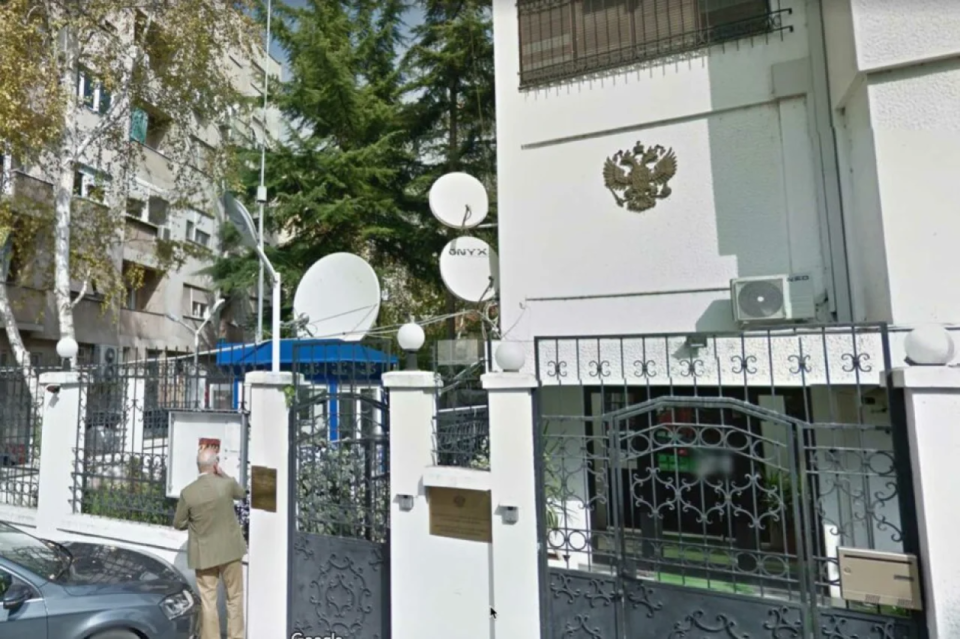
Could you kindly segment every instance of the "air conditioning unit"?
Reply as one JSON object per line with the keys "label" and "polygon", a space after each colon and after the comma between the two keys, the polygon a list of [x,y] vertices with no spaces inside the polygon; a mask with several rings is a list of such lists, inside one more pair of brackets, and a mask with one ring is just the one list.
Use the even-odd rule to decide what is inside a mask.
{"label": "air conditioning unit", "polygon": [[94,349],[94,364],[98,372],[105,378],[111,378],[116,377],[120,354],[118,347],[110,345],[97,345]]}
{"label": "air conditioning unit", "polygon": [[737,322],[743,324],[800,321],[814,319],[816,315],[816,303],[812,277],[808,275],[778,275],[738,278],[731,280],[731,295],[734,317]]}

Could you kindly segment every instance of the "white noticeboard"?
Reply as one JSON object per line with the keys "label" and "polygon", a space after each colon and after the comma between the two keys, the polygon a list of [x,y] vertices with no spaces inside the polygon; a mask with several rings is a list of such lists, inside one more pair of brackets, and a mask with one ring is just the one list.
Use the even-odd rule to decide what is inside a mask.
{"label": "white noticeboard", "polygon": [[247,452],[246,417],[243,413],[233,412],[216,413],[197,411],[170,412],[166,493],[168,497],[179,497],[181,490],[198,478],[197,457],[201,444],[219,445],[220,466],[226,474],[237,480],[241,487],[246,488]]}

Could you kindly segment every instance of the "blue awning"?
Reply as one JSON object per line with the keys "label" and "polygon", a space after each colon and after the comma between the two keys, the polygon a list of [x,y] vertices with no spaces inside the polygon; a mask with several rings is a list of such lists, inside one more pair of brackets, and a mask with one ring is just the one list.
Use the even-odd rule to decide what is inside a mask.
{"label": "blue awning", "polygon": [[[338,341],[326,341],[306,339],[282,339],[280,346],[280,366],[285,367],[292,367],[295,361],[298,366],[346,362],[382,365],[398,363],[398,358],[373,348],[357,343]],[[255,368],[270,367],[272,363],[272,343],[268,341],[260,344],[223,344],[216,350],[216,365]]]}

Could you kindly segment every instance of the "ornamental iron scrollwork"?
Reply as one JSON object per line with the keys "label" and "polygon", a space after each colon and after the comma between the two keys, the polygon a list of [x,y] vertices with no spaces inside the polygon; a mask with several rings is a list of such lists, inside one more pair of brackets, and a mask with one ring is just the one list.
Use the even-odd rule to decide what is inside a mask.
{"label": "ornamental iron scrollwork", "polygon": [[871,359],[869,353],[845,353],[840,357],[847,362],[843,367],[844,372],[851,373],[855,371],[863,373],[868,373],[873,371],[873,367],[868,363]]}
{"label": "ornamental iron scrollwork", "polygon": [[732,373],[739,375],[753,375],[757,373],[757,369],[755,365],[757,361],[756,356],[752,355],[735,355],[730,357],[733,364]]}
{"label": "ornamental iron scrollwork", "polygon": [[641,377],[649,379],[657,377],[656,368],[656,362],[649,359],[642,359],[634,362],[635,374],[637,377]]}
{"label": "ornamental iron scrollwork", "polygon": [[[547,563],[548,639],[645,636],[681,639],[920,639],[921,616],[876,606],[842,607],[828,596],[840,585],[837,553],[821,548],[827,535],[835,546],[883,550],[898,547],[911,538],[900,512],[904,458],[894,448],[897,427],[881,400],[882,380],[865,383],[863,392],[849,393],[852,376],[868,369],[890,351],[884,327],[793,327],[714,336],[712,356],[700,360],[674,348],[676,334],[626,337],[597,354],[594,338],[550,338],[570,353],[590,353],[594,359],[570,356],[571,368],[585,395],[582,414],[540,415],[536,441],[546,535],[540,544]],[[606,369],[624,376],[616,388],[597,383]],[[761,401],[766,395],[781,398],[776,409]],[[657,372],[663,385],[645,381]],[[867,421],[885,411],[880,424]],[[827,400],[833,392],[844,402]]]}
{"label": "ornamental iron scrollwork", "polygon": [[610,362],[606,360],[591,360],[589,363],[589,376],[597,378],[595,377],[605,378],[611,376],[610,366]]}

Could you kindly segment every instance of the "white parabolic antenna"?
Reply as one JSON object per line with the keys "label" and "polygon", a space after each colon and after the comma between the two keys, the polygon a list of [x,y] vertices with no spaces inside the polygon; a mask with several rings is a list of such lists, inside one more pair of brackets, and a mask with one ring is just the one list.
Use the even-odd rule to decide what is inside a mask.
{"label": "white parabolic antenna", "polygon": [[441,276],[447,288],[457,297],[468,302],[484,302],[494,297],[499,287],[498,255],[484,240],[473,237],[462,237],[453,240],[444,247],[440,257],[440,266]]}
{"label": "white parabolic antenna", "polygon": [[464,229],[474,228],[486,219],[489,208],[488,196],[485,188],[479,180],[468,174],[460,172],[453,172],[442,176],[434,182],[429,193],[429,206],[434,216],[443,224],[451,228]]}
{"label": "white parabolic antenna", "polygon": [[380,310],[381,298],[380,284],[374,269],[361,257],[348,253],[337,253],[323,257],[311,266],[303,276],[296,290],[293,303],[294,316],[305,320],[302,330],[307,336],[322,339],[339,339],[352,342],[360,341],[375,324]]}

